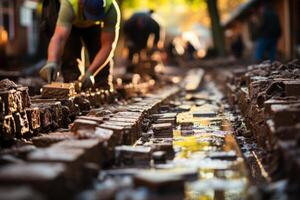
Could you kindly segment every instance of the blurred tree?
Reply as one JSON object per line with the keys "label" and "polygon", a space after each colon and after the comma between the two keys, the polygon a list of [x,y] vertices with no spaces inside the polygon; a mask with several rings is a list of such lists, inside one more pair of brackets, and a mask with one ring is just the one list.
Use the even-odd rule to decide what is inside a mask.
{"label": "blurred tree", "polygon": [[208,10],[211,20],[211,26],[214,44],[214,48],[216,49],[219,56],[225,56],[226,53],[225,48],[225,42],[224,31],[220,21],[220,16],[218,8],[217,0],[206,0],[208,8]]}

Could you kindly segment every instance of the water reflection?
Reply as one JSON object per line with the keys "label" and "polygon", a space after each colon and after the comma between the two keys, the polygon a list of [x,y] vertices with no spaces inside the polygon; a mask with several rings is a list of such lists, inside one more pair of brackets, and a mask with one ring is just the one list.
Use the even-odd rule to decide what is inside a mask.
{"label": "water reflection", "polygon": [[[198,168],[198,180],[193,182],[186,183],[186,200],[204,200],[243,199],[247,191],[249,184],[247,177],[246,168],[238,147],[232,134],[232,127],[230,121],[230,115],[224,112],[220,103],[205,94],[197,93],[199,94],[187,94],[184,101],[194,100],[189,103],[190,110],[177,115],[177,121],[178,126],[173,133],[174,139],[173,144],[176,154],[172,163],[177,167],[190,168]],[[187,132],[186,129],[192,129],[194,132]],[[192,133],[192,135],[186,135],[186,133]]]}

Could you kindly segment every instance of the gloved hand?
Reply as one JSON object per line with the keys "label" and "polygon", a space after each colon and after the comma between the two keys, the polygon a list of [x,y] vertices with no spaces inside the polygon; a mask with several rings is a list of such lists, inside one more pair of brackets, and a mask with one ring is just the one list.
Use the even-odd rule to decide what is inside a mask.
{"label": "gloved hand", "polygon": [[93,76],[91,72],[88,70],[87,70],[84,75],[80,80],[81,84],[82,84],[81,88],[82,90],[86,90],[93,87],[93,85],[94,85],[92,80]]}
{"label": "gloved hand", "polygon": [[42,68],[39,73],[39,74],[41,78],[49,83],[50,83],[55,80],[56,80],[57,76],[58,68],[58,64],[55,62],[47,62]]}

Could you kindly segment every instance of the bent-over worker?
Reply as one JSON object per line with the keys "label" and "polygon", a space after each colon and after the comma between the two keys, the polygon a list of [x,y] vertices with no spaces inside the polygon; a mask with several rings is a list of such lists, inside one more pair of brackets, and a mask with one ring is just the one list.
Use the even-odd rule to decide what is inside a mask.
{"label": "bent-over worker", "polygon": [[[106,89],[111,89],[111,70],[112,66],[111,62],[117,42],[119,34],[120,22],[120,11],[118,5],[115,0],[60,0],[60,7],[54,33],[50,41],[48,49],[48,57],[47,64],[40,70],[40,76],[45,80],[49,82],[56,80],[58,71],[61,71],[65,82],[72,82],[78,80],[82,83],[82,89],[92,88],[93,84],[92,78],[95,80],[95,87],[100,87]],[[85,66],[85,72],[83,76],[80,76],[80,72],[77,66],[77,62],[81,55],[82,44],[87,49],[91,62],[89,66]]]}

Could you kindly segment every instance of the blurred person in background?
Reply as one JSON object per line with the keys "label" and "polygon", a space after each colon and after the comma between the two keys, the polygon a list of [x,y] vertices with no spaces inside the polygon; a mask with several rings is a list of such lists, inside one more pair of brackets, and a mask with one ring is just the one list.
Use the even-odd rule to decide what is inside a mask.
{"label": "blurred person in background", "polygon": [[189,61],[191,61],[195,59],[195,55],[197,51],[193,45],[190,41],[187,41],[186,44],[186,50],[187,56]]}
{"label": "blurred person in background", "polygon": [[[95,86],[107,89],[111,88],[111,62],[117,42],[119,34],[120,18],[120,11],[118,5],[115,0],[44,0],[43,5],[43,23],[44,29],[51,37],[48,49],[48,59],[46,65],[40,70],[40,76],[48,82],[55,81],[60,67],[65,82],[73,82],[79,79],[82,84],[82,89],[92,88],[95,82]],[[80,70],[76,67],[78,60],[81,56],[82,45],[86,48],[88,53],[88,58],[92,61],[90,65],[85,67],[85,72],[83,76],[80,76]]]}
{"label": "blurred person in background", "polygon": [[[279,18],[276,12],[272,7],[270,3],[269,2],[264,4],[260,7],[260,9],[261,21],[259,26],[257,44],[255,58],[256,56],[256,61],[259,62],[263,61],[265,58],[274,61],[276,56],[277,48],[277,44],[279,39],[281,35],[281,27],[280,23]],[[265,54],[267,54],[266,58]]]}
{"label": "blurred person in background", "polygon": [[155,11],[151,10],[148,12],[138,12],[133,14],[124,24],[124,29],[123,29],[128,50],[129,50],[128,61],[132,62],[134,55],[139,54],[142,50],[146,50],[148,47],[149,49],[148,50],[152,50],[152,48],[157,48],[160,40],[161,30],[160,24],[153,18],[153,14],[154,12]]}

